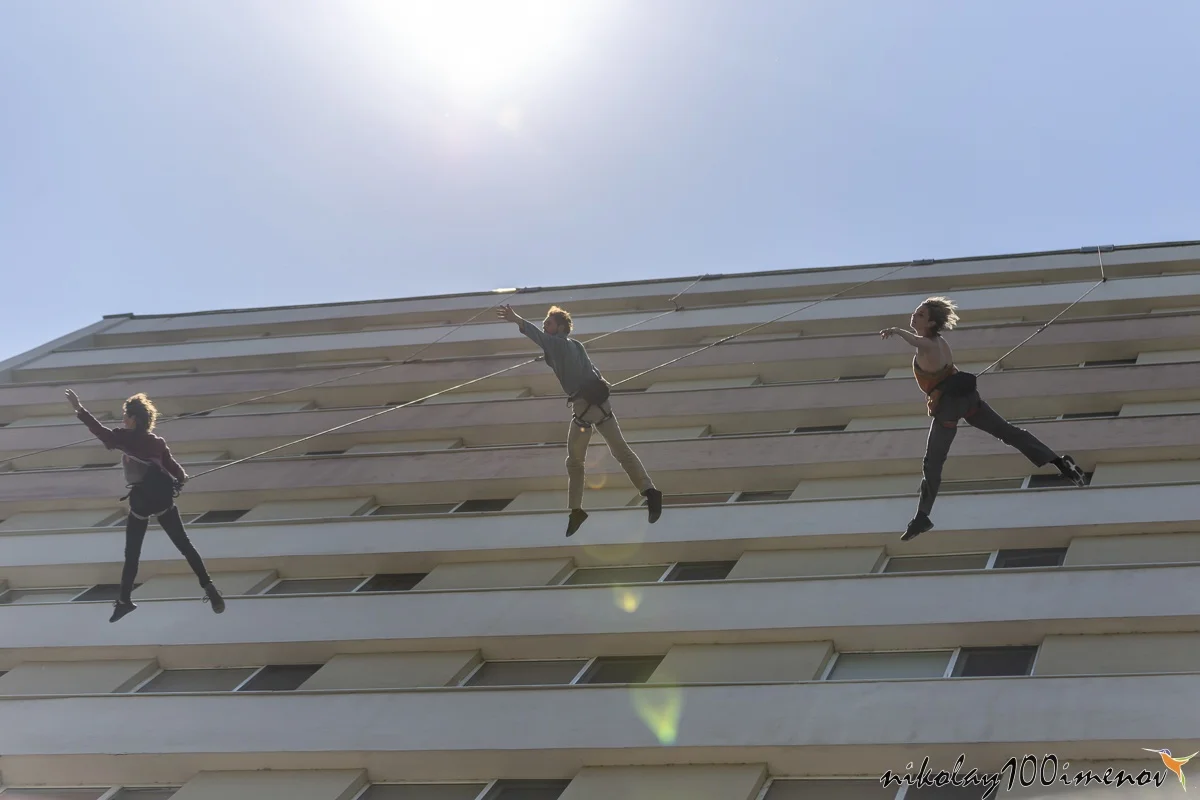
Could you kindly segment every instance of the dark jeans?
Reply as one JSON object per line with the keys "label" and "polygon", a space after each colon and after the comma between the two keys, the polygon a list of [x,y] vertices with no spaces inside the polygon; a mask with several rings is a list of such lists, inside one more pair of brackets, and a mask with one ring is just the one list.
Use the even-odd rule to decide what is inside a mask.
{"label": "dark jeans", "polygon": [[[138,569],[142,547],[148,526],[148,520],[139,518],[131,513],[127,516],[125,558],[121,581],[120,597],[124,601],[129,601]],[[159,523],[170,539],[187,561],[203,586],[210,582],[203,560],[188,538],[177,508],[173,505],[170,509],[157,517]]]}
{"label": "dark jeans", "polygon": [[1036,466],[1040,467],[1055,460],[1058,455],[1028,431],[1012,425],[993,410],[977,392],[963,397],[942,397],[930,427],[924,460],[918,512],[928,515],[932,509],[941,483],[943,466],[957,432],[958,419],[963,418],[970,425],[986,432],[1008,445],[1017,449]]}

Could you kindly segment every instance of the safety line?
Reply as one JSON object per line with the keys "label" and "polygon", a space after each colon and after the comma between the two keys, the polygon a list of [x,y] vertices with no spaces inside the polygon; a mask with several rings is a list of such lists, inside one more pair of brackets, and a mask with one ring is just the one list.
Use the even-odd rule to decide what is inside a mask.
{"label": "safety line", "polygon": [[[209,469],[192,476],[190,480],[194,480],[208,474],[297,445],[383,415],[480,382],[537,362],[544,359],[544,354],[525,361],[405,403],[390,407],[363,417],[310,435]],[[671,309],[623,327],[591,338],[582,343],[586,345],[599,340],[628,330],[682,310],[674,301],[708,276],[704,275],[697,278],[682,291],[668,300],[676,306]]]}
{"label": "safety line", "polygon": [[[157,423],[156,428],[181,419],[200,417],[218,411],[342,381],[400,366],[410,364],[423,352],[451,335],[483,314],[496,308],[508,299],[524,290],[514,289],[499,300],[458,324],[402,361],[389,363],[354,373],[242,400],[193,413],[179,415],[161,420]],[[93,441],[94,436],[82,439],[57,446],[20,454],[0,461],[10,462],[83,444]]]}
{"label": "safety line", "polygon": [[1050,320],[1039,327],[1028,337],[980,372],[977,376],[981,376],[991,370],[1037,335],[1047,328],[1085,298],[1093,291],[1107,281],[1104,271],[1102,256],[1098,246],[1097,253],[1100,263],[1102,277],[1078,298],[1061,311]]}
{"label": "safety line", "polygon": [[612,384],[614,388],[637,378],[653,372],[720,345],[745,335],[763,327],[776,323],[788,317],[826,301],[833,299],[853,290],[869,284],[915,265],[911,263],[903,265],[871,279],[849,287],[831,295],[820,299],[776,317],[768,321],[723,338],[717,341],[646,370],[635,374]]}

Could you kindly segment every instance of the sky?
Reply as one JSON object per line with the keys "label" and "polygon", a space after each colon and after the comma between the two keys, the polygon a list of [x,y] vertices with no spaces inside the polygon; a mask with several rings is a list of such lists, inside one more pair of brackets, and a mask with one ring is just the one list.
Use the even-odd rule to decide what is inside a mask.
{"label": "sky", "polygon": [[1200,4],[1190,0],[519,0],[94,0],[5,0],[0,5],[0,243],[1,360],[116,313],[156,314],[893,261],[1200,239],[1200,105],[1196,101]]}

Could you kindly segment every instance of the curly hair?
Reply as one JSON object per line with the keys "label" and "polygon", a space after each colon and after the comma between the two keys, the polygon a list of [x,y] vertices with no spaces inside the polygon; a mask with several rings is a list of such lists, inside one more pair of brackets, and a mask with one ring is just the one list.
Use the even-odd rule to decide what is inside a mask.
{"label": "curly hair", "polygon": [[557,306],[552,306],[547,313],[547,318],[553,317],[557,320],[559,325],[563,328],[568,335],[573,328],[573,324],[571,316],[567,311]]}
{"label": "curly hair", "polygon": [[944,330],[952,330],[959,320],[956,310],[957,306],[946,297],[928,297],[922,304],[928,311],[933,333],[940,333]]}
{"label": "curly hair", "polygon": [[157,408],[143,392],[132,396],[125,401],[123,407],[125,416],[135,419],[137,430],[148,432],[153,430],[159,415]]}

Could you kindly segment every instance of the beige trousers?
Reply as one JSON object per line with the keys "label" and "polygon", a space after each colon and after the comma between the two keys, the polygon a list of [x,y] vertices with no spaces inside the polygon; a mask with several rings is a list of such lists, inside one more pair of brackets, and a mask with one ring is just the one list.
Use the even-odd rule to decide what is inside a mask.
{"label": "beige trousers", "polygon": [[573,405],[574,414],[585,422],[592,423],[591,427],[582,428],[572,420],[568,436],[566,467],[568,475],[568,493],[569,509],[581,509],[585,483],[585,458],[593,427],[600,432],[613,456],[622,466],[630,480],[639,491],[644,491],[654,486],[640,460],[625,440],[615,417],[609,416],[603,422],[599,420],[612,413],[609,402],[589,408],[586,400],[576,399]]}

